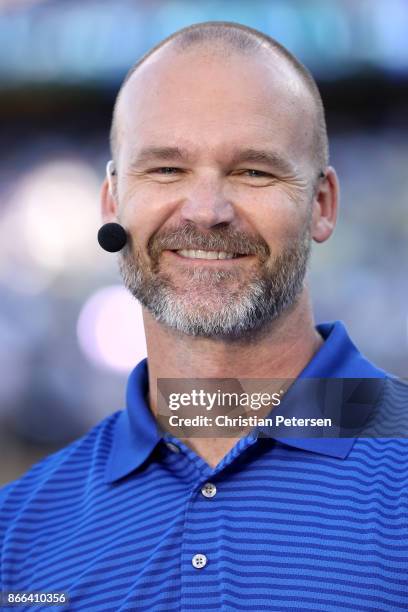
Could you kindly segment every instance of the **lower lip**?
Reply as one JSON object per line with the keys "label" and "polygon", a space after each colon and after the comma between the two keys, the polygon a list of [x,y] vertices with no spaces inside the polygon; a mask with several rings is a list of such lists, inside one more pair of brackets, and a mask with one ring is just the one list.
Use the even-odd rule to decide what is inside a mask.
{"label": "lower lip", "polygon": [[217,266],[234,265],[246,259],[253,257],[253,255],[243,255],[238,257],[227,259],[211,259],[197,258],[185,257],[174,251],[167,250],[163,253],[167,253],[171,256],[177,258],[177,260],[187,262],[193,265],[206,265]]}

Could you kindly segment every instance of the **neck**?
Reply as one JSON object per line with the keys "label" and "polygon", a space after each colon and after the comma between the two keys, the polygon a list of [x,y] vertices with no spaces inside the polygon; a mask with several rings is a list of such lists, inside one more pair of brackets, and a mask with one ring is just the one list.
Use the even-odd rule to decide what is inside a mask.
{"label": "neck", "polygon": [[[296,378],[324,342],[315,328],[309,296],[306,287],[294,307],[272,323],[268,329],[261,334],[242,341],[221,341],[216,339],[189,336],[170,329],[160,324],[144,309],[143,314],[147,344],[149,388],[149,403],[153,414],[157,415],[156,394],[157,378],[254,378]],[[203,439],[195,438],[185,441],[203,456],[209,464],[215,465],[235,443],[237,439]]]}
{"label": "neck", "polygon": [[149,379],[149,389],[156,389],[157,378],[222,378],[226,377],[267,378],[295,378],[310,360],[321,345],[323,341],[315,328],[309,297],[305,290],[296,306],[273,323],[267,331],[255,338],[231,342],[214,339],[189,336],[172,330],[156,322],[144,308],[143,314],[147,344]]}

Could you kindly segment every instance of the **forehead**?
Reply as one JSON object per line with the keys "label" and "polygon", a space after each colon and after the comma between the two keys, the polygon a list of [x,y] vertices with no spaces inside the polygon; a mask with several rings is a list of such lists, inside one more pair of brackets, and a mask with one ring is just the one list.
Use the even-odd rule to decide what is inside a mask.
{"label": "forehead", "polygon": [[201,47],[188,49],[182,52],[166,47],[156,52],[136,70],[124,87],[119,98],[116,115],[120,156],[128,156],[147,146],[182,146],[199,152],[218,155],[230,148],[248,148],[268,144],[283,152],[299,157],[311,155],[310,148],[314,125],[313,105],[310,93],[292,66],[273,51],[260,49],[256,54],[248,55],[233,51],[222,53],[221,49]]}

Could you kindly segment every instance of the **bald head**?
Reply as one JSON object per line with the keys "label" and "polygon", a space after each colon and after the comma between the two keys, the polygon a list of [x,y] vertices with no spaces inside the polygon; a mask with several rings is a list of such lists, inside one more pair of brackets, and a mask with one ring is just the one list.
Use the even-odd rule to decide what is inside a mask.
{"label": "bald head", "polygon": [[[276,40],[254,29],[239,24],[227,22],[204,22],[181,29],[165,39],[151,49],[138,60],[127,73],[116,98],[111,126],[110,139],[112,158],[117,160],[120,143],[120,106],[119,102],[125,91],[128,83],[139,68],[167,50],[171,54],[184,54],[188,52],[196,51],[202,54],[218,54],[225,61],[232,56],[242,56],[242,58],[258,58],[262,56],[267,66],[287,72],[289,79],[297,78],[299,83],[305,94],[296,112],[302,113],[306,104],[311,108],[313,127],[309,147],[310,157],[314,167],[318,173],[328,165],[328,141],[324,110],[320,94],[316,84],[311,74],[306,67],[302,64]],[[275,109],[271,108],[271,114]]]}

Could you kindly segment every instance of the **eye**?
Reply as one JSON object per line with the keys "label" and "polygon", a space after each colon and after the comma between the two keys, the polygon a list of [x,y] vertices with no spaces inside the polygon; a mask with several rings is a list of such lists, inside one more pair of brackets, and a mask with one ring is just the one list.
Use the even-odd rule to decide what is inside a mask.
{"label": "eye", "polygon": [[252,169],[247,169],[249,170],[244,170],[243,173],[252,178],[260,178],[271,177],[273,176],[269,173],[263,171]]}
{"label": "eye", "polygon": [[250,188],[260,188],[269,187],[275,185],[277,180],[275,175],[269,172],[263,171],[256,169],[250,168],[237,169],[232,173],[232,177],[235,177],[235,181],[239,184],[245,185]]}
{"label": "eye", "polygon": [[180,169],[175,167],[158,167],[160,168],[155,168],[151,170],[150,169],[150,173],[155,173],[163,175],[172,175],[180,171]]}

